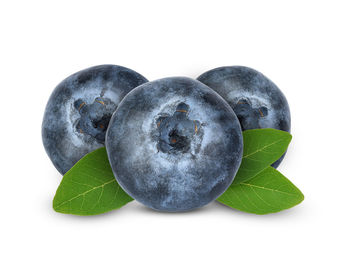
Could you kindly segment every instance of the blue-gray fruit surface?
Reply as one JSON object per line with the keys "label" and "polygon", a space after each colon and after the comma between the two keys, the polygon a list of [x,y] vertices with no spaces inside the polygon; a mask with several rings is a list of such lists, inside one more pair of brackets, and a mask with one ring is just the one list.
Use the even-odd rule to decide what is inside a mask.
{"label": "blue-gray fruit surface", "polygon": [[182,77],[166,78],[143,84],[132,91],[124,98],[113,115],[106,136],[106,146],[109,160],[117,181],[130,196],[147,206],[156,210],[173,212],[191,210],[205,205],[214,200],[224,192],[232,182],[241,162],[243,145],[241,128],[238,120],[232,109],[220,96],[207,86],[193,79]]}
{"label": "blue-gray fruit surface", "polygon": [[54,90],[50,97],[46,107],[42,127],[42,137],[44,146],[48,155],[55,166],[60,173],[64,174],[80,159],[88,153],[100,147],[104,146],[105,134],[111,117],[116,108],[125,95],[134,88],[146,82],[145,78],[133,70],[123,67],[115,65],[101,65],[89,68],[76,73],[63,80]]}
{"label": "blue-gray fruit surface", "polygon": [[[251,68],[240,66],[229,66],[227,67],[221,67],[208,71],[198,77],[198,80],[205,84],[214,90],[228,102],[236,114],[241,124],[242,130],[265,128],[272,128],[285,131],[290,132],[291,122],[289,106],[285,97],[279,88],[271,81],[261,73]],[[278,167],[284,157],[284,155],[271,166]]]}

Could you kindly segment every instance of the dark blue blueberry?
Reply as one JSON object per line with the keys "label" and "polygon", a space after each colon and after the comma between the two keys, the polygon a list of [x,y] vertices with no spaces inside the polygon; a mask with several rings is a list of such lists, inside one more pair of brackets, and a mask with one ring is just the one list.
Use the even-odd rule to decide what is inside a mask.
{"label": "dark blue blueberry", "polygon": [[109,121],[118,104],[129,91],[147,81],[144,77],[132,70],[120,66],[112,65],[102,65],[89,68],[76,73],[63,80],[54,90],[47,104],[42,125],[42,133],[43,143],[47,153],[55,166],[60,173],[64,174],[80,159],[86,154],[104,145],[105,136]]}
{"label": "dark blue blueberry", "polygon": [[[262,128],[272,128],[290,132],[291,121],[288,103],[284,95],[276,85],[261,73],[253,69],[241,66],[230,66],[217,68],[204,73],[197,79],[213,89],[227,101],[233,109],[237,116],[241,124],[243,130]],[[284,155],[271,166],[277,168],[284,157]]]}
{"label": "dark blue blueberry", "polygon": [[106,135],[106,145],[109,159],[115,176],[118,182],[129,195],[149,207],[157,210],[174,212],[189,210],[200,207],[214,200],[224,192],[231,183],[239,167],[242,157],[242,137],[239,122],[231,107],[209,87],[195,80],[181,77],[162,79],[143,84],[131,92],[125,97],[112,117]]}

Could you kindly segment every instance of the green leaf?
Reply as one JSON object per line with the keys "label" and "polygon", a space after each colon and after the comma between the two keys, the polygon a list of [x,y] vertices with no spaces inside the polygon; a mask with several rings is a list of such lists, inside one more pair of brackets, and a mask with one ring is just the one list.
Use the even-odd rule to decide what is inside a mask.
{"label": "green leaf", "polygon": [[259,129],[247,130],[243,132],[243,145],[244,143],[242,162],[233,182],[233,184],[238,184],[247,181],[255,176],[260,172],[269,166],[283,155],[287,149],[292,137],[289,133],[284,131],[273,129]]}
{"label": "green leaf", "polygon": [[68,214],[83,215],[92,215],[104,213],[119,208],[133,200],[131,197],[124,192],[117,182],[114,176],[107,157],[106,148],[101,148],[86,155],[73,166],[64,176],[53,200],[53,207],[55,211]]}
{"label": "green leaf", "polygon": [[301,191],[279,172],[272,167],[268,167],[253,178],[249,180],[236,185],[231,185],[218,199],[218,201],[230,207],[246,212],[258,214],[265,214],[277,212],[290,208],[302,202],[304,197]]}

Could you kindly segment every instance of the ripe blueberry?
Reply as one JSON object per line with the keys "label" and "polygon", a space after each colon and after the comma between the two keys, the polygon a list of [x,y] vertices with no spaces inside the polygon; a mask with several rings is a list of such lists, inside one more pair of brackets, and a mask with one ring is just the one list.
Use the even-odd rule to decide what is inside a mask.
{"label": "ripe blueberry", "polygon": [[111,65],[102,65],[89,68],[76,73],[63,80],[54,90],[47,104],[42,125],[42,137],[44,146],[48,155],[57,169],[61,174],[65,174],[74,164],[86,154],[104,145],[105,136],[109,121],[118,104],[129,91],[147,81],[144,77],[134,71],[121,66]]}
{"label": "ripe blueberry", "polygon": [[231,108],[220,96],[207,86],[193,79],[180,77],[162,79],[143,84],[132,91],[125,97],[112,117],[106,135],[106,146],[109,159],[115,176],[118,182],[130,196],[153,209],[172,212],[189,210],[203,206],[219,197],[230,185],[239,167],[242,157],[242,134],[238,119]]}
{"label": "ripe blueberry", "polygon": [[[217,68],[204,73],[197,79],[213,89],[227,101],[233,109],[239,120],[243,130],[262,128],[272,128],[290,132],[291,118],[288,103],[284,95],[275,84],[262,74],[257,71],[250,68],[239,66],[230,66]],[[271,165],[277,169],[285,155]]]}

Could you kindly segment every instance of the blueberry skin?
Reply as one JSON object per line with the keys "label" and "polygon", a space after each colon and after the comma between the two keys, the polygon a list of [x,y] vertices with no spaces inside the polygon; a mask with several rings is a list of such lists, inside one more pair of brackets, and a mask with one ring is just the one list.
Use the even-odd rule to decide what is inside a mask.
{"label": "blueberry skin", "polygon": [[172,212],[186,211],[203,206],[214,200],[222,194],[232,182],[241,162],[243,145],[240,125],[238,120],[231,108],[220,96],[207,86],[193,79],[182,77],[166,78],[143,84],[130,92],[119,105],[112,117],[106,135],[106,146],[109,160],[117,181],[130,196],[147,206],[156,210]]}
{"label": "blueberry skin", "polygon": [[[241,124],[242,130],[262,128],[272,128],[290,132],[291,124],[291,120],[289,106],[285,97],[279,88],[271,81],[261,73],[251,68],[240,66],[229,66],[225,67],[221,67],[205,72],[196,79],[205,84],[214,90],[226,100],[235,112]],[[285,153],[282,157],[272,164],[273,168],[277,168],[285,156]]]}
{"label": "blueberry skin", "polygon": [[126,94],[134,88],[146,82],[145,78],[133,70],[123,67],[115,65],[99,65],[78,72],[63,80],[55,89],[50,97],[46,107],[42,125],[42,137],[44,146],[47,153],[57,170],[63,175],[80,159],[88,153],[100,147],[104,146],[104,140],[109,121],[118,104]]}

